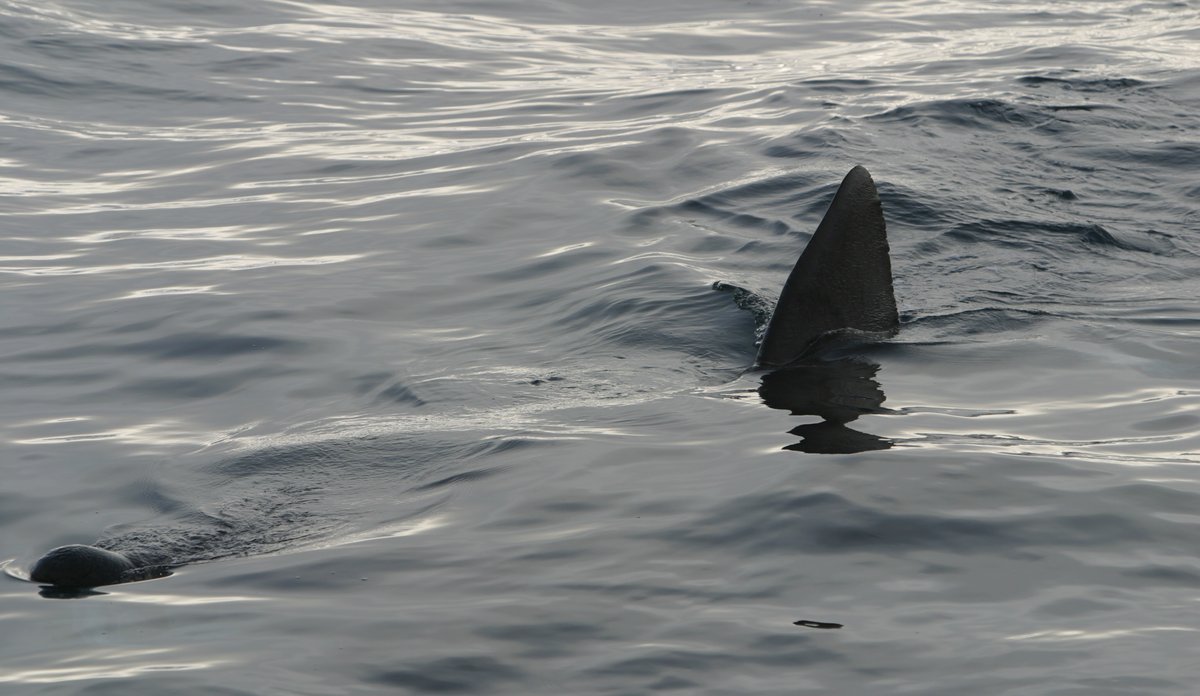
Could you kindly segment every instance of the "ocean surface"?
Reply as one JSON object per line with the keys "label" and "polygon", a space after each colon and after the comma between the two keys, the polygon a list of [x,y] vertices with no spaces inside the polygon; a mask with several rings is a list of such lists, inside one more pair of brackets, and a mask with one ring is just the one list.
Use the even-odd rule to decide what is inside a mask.
{"label": "ocean surface", "polygon": [[[1195,695],[1200,677],[1200,2],[880,2],[477,0],[438,1],[0,0],[0,562],[0,693],[27,695],[623,694]],[[819,365],[786,374],[753,370],[756,336],[786,276],[847,171],[859,163],[875,176],[888,224],[902,330],[885,343],[845,347]],[[172,577],[72,593],[47,591],[24,578],[46,549],[70,542],[157,554],[181,565]]]}

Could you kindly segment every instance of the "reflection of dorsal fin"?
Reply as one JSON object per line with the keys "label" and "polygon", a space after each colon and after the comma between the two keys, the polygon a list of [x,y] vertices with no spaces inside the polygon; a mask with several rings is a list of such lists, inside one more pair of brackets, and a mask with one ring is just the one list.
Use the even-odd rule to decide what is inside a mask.
{"label": "reflection of dorsal fin", "polygon": [[856,165],[844,179],[823,219],[787,279],[762,341],[757,358],[758,365],[766,367],[788,365],[813,350],[818,340],[832,332],[860,333],[872,338],[882,338],[895,334],[899,323],[893,290],[889,250],[881,205],[873,180],[865,168]]}

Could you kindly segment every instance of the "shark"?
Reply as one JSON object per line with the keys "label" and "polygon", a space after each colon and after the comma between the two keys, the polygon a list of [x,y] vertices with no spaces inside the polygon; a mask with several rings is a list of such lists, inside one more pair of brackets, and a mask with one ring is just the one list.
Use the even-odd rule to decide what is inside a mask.
{"label": "shark", "polygon": [[[868,439],[865,443],[849,443],[853,449],[825,449],[832,452],[883,448],[867,436],[841,427],[863,413],[877,412],[883,395],[871,393],[870,369],[855,365],[839,367],[837,362],[820,363],[820,356],[835,347],[851,343],[874,342],[894,336],[899,328],[888,241],[881,203],[872,177],[863,166],[855,166],[844,178],[821,222],[798,258],[781,291],[758,349],[754,367],[765,372],[760,393],[767,405],[797,413],[816,413],[827,422],[802,428],[831,430],[838,447],[846,447],[846,431]],[[52,549],[30,567],[30,580],[57,588],[82,589],[170,576],[172,567],[96,546],[73,544]],[[869,374],[856,374],[866,368]]]}

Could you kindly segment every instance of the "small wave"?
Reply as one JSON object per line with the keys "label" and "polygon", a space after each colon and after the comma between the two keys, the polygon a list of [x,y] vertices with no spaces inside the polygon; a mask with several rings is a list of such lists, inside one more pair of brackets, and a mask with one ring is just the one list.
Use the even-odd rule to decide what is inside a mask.
{"label": "small wave", "polygon": [[1051,75],[1028,75],[1017,79],[1018,83],[1036,88],[1046,86],[1056,87],[1065,90],[1084,92],[1094,92],[1123,91],[1146,86],[1147,82],[1139,79],[1124,77],[1086,77],[1082,76],[1068,77],[1062,77]]}
{"label": "small wave", "polygon": [[1190,537],[1190,529],[1145,517],[1133,518],[1114,513],[1029,510],[996,511],[986,516],[968,513],[893,511],[882,505],[862,503],[831,492],[802,493],[782,492],[743,496],[717,508],[701,518],[659,533],[660,538],[693,547],[736,549],[748,557],[763,554],[843,554],[853,552],[885,552],[890,554],[935,551],[966,554],[1045,546],[1084,549],[1106,549],[1119,544],[1142,541],[1153,531],[1181,541]]}
{"label": "small wave", "polygon": [[[1073,239],[1081,246],[1089,246],[1169,256],[1175,251],[1170,238],[1150,233],[1143,234],[1139,240],[1123,235],[1119,236],[1100,225],[1092,223],[1059,222],[1043,220],[983,219],[958,224],[942,234],[943,239],[954,243],[985,244],[1025,250],[1044,245],[1047,236],[1059,238]],[[934,249],[937,242],[924,242],[921,247],[926,251]]]}
{"label": "small wave", "polygon": [[960,98],[934,101],[896,107],[867,118],[872,121],[900,123],[910,125],[929,123],[972,131],[984,130],[993,131],[1013,126],[1042,129],[1052,133],[1067,129],[1068,125],[1057,120],[1040,106],[990,98],[968,99]]}

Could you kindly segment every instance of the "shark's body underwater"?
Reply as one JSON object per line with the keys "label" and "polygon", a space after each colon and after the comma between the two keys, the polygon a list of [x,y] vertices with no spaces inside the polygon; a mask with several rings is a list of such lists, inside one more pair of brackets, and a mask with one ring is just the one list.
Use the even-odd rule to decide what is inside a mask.
{"label": "shark's body underwater", "polygon": [[[870,174],[858,165],[847,174],[819,226],[787,278],[759,348],[755,364],[761,368],[782,368],[807,360],[831,342],[845,339],[878,340],[894,335],[900,326],[893,290],[889,250],[880,200]],[[169,574],[169,567],[145,563],[117,552],[86,545],[68,545],[51,550],[31,567],[30,580],[63,588],[87,588],[161,577]]]}

